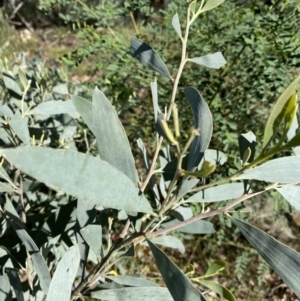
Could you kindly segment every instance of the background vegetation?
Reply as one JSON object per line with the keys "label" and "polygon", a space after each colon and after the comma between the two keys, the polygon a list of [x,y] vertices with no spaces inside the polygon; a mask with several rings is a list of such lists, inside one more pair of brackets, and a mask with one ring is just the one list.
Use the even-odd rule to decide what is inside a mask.
{"label": "background vegetation", "polygon": [[[175,0],[168,3],[161,1],[107,1],[41,0],[31,1],[25,5],[22,1],[6,2],[0,12],[0,43],[1,69],[9,70],[26,86],[17,72],[18,65],[24,67],[25,78],[32,79],[25,101],[26,109],[48,100],[67,100],[67,94],[90,96],[96,84],[102,90],[115,107],[123,123],[133,149],[138,169],[143,169],[136,141],[137,137],[142,137],[150,152],[154,152],[155,136],[153,129],[154,117],[148,112],[152,104],[150,85],[156,75],[160,86],[159,99],[161,108],[169,102],[171,91],[166,78],[148,70],[133,60],[128,51],[131,36],[135,35],[151,45],[162,57],[171,73],[175,73],[181,53],[178,46],[179,40],[171,24],[172,16],[178,11],[180,19],[184,20],[186,1]],[[188,51],[195,56],[221,51],[228,63],[217,71],[190,65],[182,76],[179,86],[179,91],[184,99],[183,88],[190,84],[201,91],[213,114],[214,131],[210,147],[226,152],[229,158],[227,163],[220,168],[220,176],[230,175],[233,170],[229,167],[239,164],[237,136],[250,130],[260,139],[268,113],[276,98],[300,71],[300,35],[298,29],[300,13],[300,4],[298,0],[274,1],[255,0],[241,1],[228,1],[200,18],[193,24]],[[176,259],[189,257],[189,262],[199,274],[203,273],[212,260],[226,260],[232,276],[218,277],[241,300],[290,300],[293,295],[287,287],[281,285],[281,281],[249,246],[237,230],[232,231],[232,226],[221,217],[212,219],[218,232],[213,235],[194,236],[181,234],[180,238],[186,241],[186,255],[182,256],[179,252],[166,250]],[[245,217],[277,238],[299,250],[293,239],[299,238],[299,218],[286,201],[275,193],[256,202],[251,208],[239,208],[246,212]],[[81,151],[96,154],[95,140],[83,122],[75,123],[67,114],[37,119],[34,128],[37,144],[41,140],[50,146],[62,148],[76,148]],[[69,204],[65,214],[70,214],[75,205],[69,197],[53,195],[53,191],[40,184],[30,181],[23,184],[28,186],[28,199],[38,199],[27,213],[26,223],[31,235],[36,237],[44,226],[43,221],[56,209]],[[117,273],[127,270],[133,273],[141,269],[153,279],[157,275],[146,249],[140,248],[137,262],[115,266]],[[191,123],[191,112],[185,101],[177,102],[181,117],[181,135],[183,142],[189,138]],[[24,257],[24,250],[19,248],[19,243],[12,233],[6,233],[0,240],[18,260]],[[3,75],[0,84],[0,99],[7,99]],[[193,269],[182,260],[182,269],[187,272]],[[53,223],[52,238],[56,236],[57,229]],[[7,138],[3,145],[15,144]],[[274,198],[277,212],[284,215],[274,214]],[[207,262],[207,266],[201,266],[198,262]],[[202,210],[194,205],[195,212]],[[276,222],[279,227],[270,228]],[[111,231],[119,232],[117,227]],[[41,246],[45,241],[38,241]]]}

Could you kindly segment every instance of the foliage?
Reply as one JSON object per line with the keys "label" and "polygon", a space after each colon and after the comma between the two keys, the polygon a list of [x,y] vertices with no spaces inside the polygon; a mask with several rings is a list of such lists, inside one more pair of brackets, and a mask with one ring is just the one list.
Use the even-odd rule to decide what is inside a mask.
{"label": "foliage", "polygon": [[[1,299],[10,299],[12,295],[19,300],[32,298],[51,300],[74,300],[87,297],[109,300],[152,300],[154,296],[166,300],[206,300],[213,291],[228,300],[237,300],[229,289],[214,281],[215,276],[227,276],[226,261],[211,261],[204,275],[196,275],[193,271],[186,274],[155,244],[176,249],[184,254],[185,246],[171,231],[201,235],[215,233],[214,224],[208,218],[221,215],[231,230],[234,224],[254,248],[294,292],[299,298],[300,254],[240,218],[235,211],[242,202],[275,189],[292,205],[299,209],[300,162],[298,157],[300,144],[297,119],[297,92],[300,76],[296,77],[281,94],[265,122],[263,133],[257,142],[252,131],[241,135],[235,141],[240,153],[230,175],[224,176],[221,166],[228,160],[225,153],[208,147],[215,132],[212,127],[215,123],[219,134],[226,136],[226,130],[220,132],[215,119],[215,98],[205,102],[206,95],[210,97],[209,88],[204,86],[201,93],[187,82],[186,71],[195,83],[196,70],[220,69],[226,62],[219,50],[211,48],[195,49],[195,22],[221,8],[222,0],[188,2],[185,18],[182,11],[169,18],[176,36],[177,49],[181,43],[181,54],[173,59],[179,63],[176,69],[162,58],[158,50],[140,37],[132,39],[127,57],[146,67],[162,76],[150,83],[154,113],[153,122],[157,131],[154,153],[148,151],[140,138],[138,144],[145,166],[144,176],[138,173],[126,133],[118,117],[118,111],[112,106],[105,93],[96,87],[90,101],[82,97],[86,92],[67,85],[58,69],[54,74],[36,62],[26,68],[26,62],[21,56],[20,65],[10,66],[7,61],[1,61],[1,126],[0,130],[2,163],[0,171],[2,195],[1,199],[2,237],[5,244],[1,245]],[[113,275],[112,266],[125,258],[132,257],[139,244],[148,244],[166,286],[162,288],[156,283],[136,275]],[[225,87],[221,86],[216,91],[219,98],[227,91],[226,75],[231,69],[221,69],[219,78],[210,75],[212,86],[224,76]],[[245,251],[236,262],[236,273],[239,278],[247,267],[249,252]],[[170,97],[166,111],[161,109],[165,104],[167,89]],[[193,213],[192,204],[199,204],[203,209]],[[186,114],[187,103],[190,104],[193,118]],[[24,289],[21,284],[20,274],[26,274]],[[202,71],[196,76],[201,78],[209,72]],[[122,226],[117,237],[111,233]],[[88,269],[88,262],[94,262],[93,269]],[[261,190],[257,185],[258,180],[263,181]],[[187,132],[185,123],[194,128]],[[86,123],[90,133],[82,125],[82,120]],[[175,46],[175,38],[168,41]],[[246,105],[237,107],[246,111]],[[11,231],[15,231],[18,237],[12,236]],[[146,79],[141,77],[141,87]],[[183,105],[183,94],[187,102]],[[204,294],[206,287],[211,291]],[[174,125],[170,125],[171,117]]]}

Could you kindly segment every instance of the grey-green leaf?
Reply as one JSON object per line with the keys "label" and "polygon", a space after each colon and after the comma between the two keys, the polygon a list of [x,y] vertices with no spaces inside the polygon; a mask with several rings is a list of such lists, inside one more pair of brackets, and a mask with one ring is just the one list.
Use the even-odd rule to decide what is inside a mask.
{"label": "grey-green leaf", "polygon": [[176,195],[176,200],[179,200],[188,193],[189,193],[190,190],[195,187],[200,180],[196,178],[185,181],[183,181],[178,192],[177,197]]}
{"label": "grey-green leaf", "polygon": [[145,286],[147,287],[134,287],[115,289],[110,289],[94,291],[91,292],[90,295],[92,298],[96,298],[101,300],[114,301],[153,301],[174,301],[170,294],[167,288],[161,287],[151,287]]}
{"label": "grey-green leaf", "polygon": [[80,115],[83,119],[86,124],[93,134],[95,135],[95,131],[96,133],[94,126],[93,115],[92,102],[89,101],[79,96],[73,95],[71,95],[71,99],[75,107]]}
{"label": "grey-green leaf", "polygon": [[[11,291],[11,287],[8,278],[9,277],[5,274],[1,275],[0,276],[0,300],[10,301],[12,300]],[[170,300],[172,300],[171,298]],[[168,293],[169,295],[169,292]]]}
{"label": "grey-green leaf", "polygon": [[168,235],[163,235],[155,238],[151,239],[151,242],[156,244],[161,245],[165,247],[169,247],[175,249],[176,249],[183,254],[185,253],[185,247],[181,240],[174,236]]}
{"label": "grey-green leaf", "polygon": [[27,115],[47,115],[68,114],[72,117],[75,118],[79,118],[80,115],[78,111],[75,107],[72,101],[73,100],[60,101],[62,100],[51,100],[46,102],[45,102],[38,105],[28,112]]}
{"label": "grey-green leaf", "polygon": [[156,71],[169,78],[172,78],[166,66],[158,54],[146,43],[134,37],[131,40],[130,50],[130,54],[135,58],[143,65],[147,67],[152,70]]}
{"label": "grey-green leaf", "polygon": [[155,283],[140,277],[139,276],[139,275],[134,276],[132,275],[121,275],[119,276],[109,276],[105,277],[113,281],[122,285],[138,287],[156,287],[159,285]]}
{"label": "grey-green leaf", "polygon": [[51,279],[50,273],[48,269],[47,264],[34,241],[32,239],[27,232],[23,227],[21,222],[15,209],[9,199],[6,199],[6,207],[5,215],[11,225],[16,232],[20,239],[22,241],[32,260],[34,268],[39,278],[41,288],[44,293],[48,293],[49,286]]}
{"label": "grey-green leaf", "polygon": [[202,202],[206,203],[213,202],[218,202],[237,198],[243,195],[244,191],[244,187],[243,183],[228,183],[230,184],[225,184],[214,187],[209,188],[194,194],[190,198],[185,201],[188,202]]}
{"label": "grey-green leaf", "polygon": [[296,210],[300,210],[300,186],[295,186],[289,185],[287,186],[283,186],[279,188],[277,188],[277,192],[278,190],[282,196],[293,206],[294,206]]}
{"label": "grey-green leaf", "polygon": [[204,6],[201,10],[201,12],[204,12],[212,9],[222,4],[225,0],[209,0]]}
{"label": "grey-green leaf", "polygon": [[[185,225],[175,230],[177,231],[185,233],[196,234],[210,234],[215,233],[215,230],[213,224],[210,222],[202,220],[199,220],[187,225]],[[179,224],[180,222],[176,220],[172,220],[172,221],[164,223],[162,225],[164,228],[175,225],[175,224]]]}
{"label": "grey-green leaf", "polygon": [[93,99],[92,103],[93,109],[93,115],[95,134],[97,141],[97,145],[99,153],[101,159],[107,162],[125,174],[132,180],[134,184],[137,184],[137,173],[134,160],[126,133],[112,105],[102,92],[97,88],[95,88],[93,94]]}
{"label": "grey-green leaf", "polygon": [[251,244],[260,254],[289,287],[293,290],[298,297],[300,297],[300,288],[299,284],[300,274],[300,254],[294,250],[283,244],[259,229],[253,226],[238,219],[232,218],[233,223],[236,225],[246,238]]}
{"label": "grey-green leaf", "polygon": [[158,267],[167,287],[169,290],[174,300],[175,301],[196,301],[194,300],[207,301],[204,297],[192,284],[189,280],[171,260],[168,256],[152,243],[151,241],[147,240],[149,246],[155,259],[157,267]]}
{"label": "grey-green leaf", "polygon": [[9,124],[22,142],[25,144],[30,145],[30,138],[28,126],[28,118],[26,117],[22,117],[22,116],[18,110],[17,110],[14,115],[11,119],[9,123]]}
{"label": "grey-green leaf", "polygon": [[271,160],[257,167],[247,170],[237,178],[240,179],[252,179],[264,181],[268,182],[287,183],[300,183],[300,156],[288,156],[290,157],[285,157]]}
{"label": "grey-green leaf", "polygon": [[46,301],[65,301],[70,300],[72,287],[74,281],[77,274],[78,266],[79,268],[80,256],[78,246],[72,246],[64,255],[58,264],[54,274],[49,288],[49,292],[47,296]]}
{"label": "grey-green leaf", "polygon": [[1,182],[0,183],[0,192],[12,192],[16,190],[11,186],[8,184]]}
{"label": "grey-green leaf", "polygon": [[179,17],[177,12],[173,17],[172,20],[172,25],[179,36],[181,39],[182,37],[181,28],[180,26],[180,22]]}
{"label": "grey-green leaf", "polygon": [[2,149],[1,152],[4,157],[15,166],[22,171],[51,187],[57,190],[60,190],[68,194],[95,204],[110,208],[121,209],[128,211],[152,213],[151,207],[144,195],[139,196],[139,190],[132,182],[129,178],[106,162],[94,157],[82,153],[65,150],[58,150],[49,148],[35,147],[19,147],[14,149]]}
{"label": "grey-green leaf", "polygon": [[15,79],[10,72],[6,72],[6,71],[2,73],[3,77],[3,80],[6,87],[12,95],[13,96],[17,98],[17,99],[21,99],[22,95],[23,94],[21,89],[19,85]]}
{"label": "grey-green leaf", "polygon": [[19,276],[18,271],[18,269],[14,268],[6,268],[5,270],[9,278],[10,283],[14,290],[17,300],[18,301],[24,301],[24,298],[22,286]]}
{"label": "grey-green leaf", "polygon": [[192,171],[196,169],[201,161],[208,146],[212,136],[213,126],[212,116],[209,108],[207,104],[203,99],[198,90],[193,87],[188,87],[184,89],[184,91],[186,97],[191,106],[193,112],[194,118],[194,128],[199,131],[199,136],[195,137],[192,143],[188,159],[187,170]]}
{"label": "grey-green leaf", "polygon": [[102,229],[101,225],[93,224],[89,224],[84,228],[80,230],[80,234],[81,233],[83,238],[93,251],[97,257],[98,258],[102,257],[101,256],[102,238]]}
{"label": "grey-green leaf", "polygon": [[204,56],[187,59],[190,61],[203,66],[214,69],[218,69],[222,67],[222,66],[226,64],[226,61],[223,56],[221,52],[215,52],[217,53],[209,54]]}

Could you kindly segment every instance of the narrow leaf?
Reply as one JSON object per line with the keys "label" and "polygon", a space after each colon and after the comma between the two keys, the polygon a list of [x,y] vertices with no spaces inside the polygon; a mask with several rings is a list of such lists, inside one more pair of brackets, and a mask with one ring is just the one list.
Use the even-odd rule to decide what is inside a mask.
{"label": "narrow leaf", "polygon": [[210,10],[222,4],[225,0],[209,0],[204,6],[201,10],[201,12],[209,11]]}
{"label": "narrow leaf", "polygon": [[177,195],[176,197],[176,201],[180,200],[183,197],[188,193],[189,193],[191,189],[195,187],[200,180],[196,178],[185,181],[183,181],[181,185]]}
{"label": "narrow leaf", "polygon": [[271,160],[257,167],[247,170],[242,174],[237,177],[237,179],[252,179],[264,181],[268,182],[287,183],[300,183],[300,156],[288,156],[290,157],[285,157]]}
{"label": "narrow leaf", "polygon": [[169,247],[175,249],[176,249],[183,254],[185,253],[185,248],[181,240],[176,237],[169,235],[164,235],[151,239],[151,242],[156,244],[161,245],[165,247]]}
{"label": "narrow leaf", "polygon": [[1,182],[0,183],[0,192],[14,192],[15,190],[13,187],[8,184]]}
{"label": "narrow leaf", "polygon": [[171,78],[171,76],[166,66],[158,54],[146,43],[138,39],[133,37],[131,40],[130,50],[130,54],[135,58],[143,65],[147,67],[152,70],[156,71],[169,78]]}
{"label": "narrow leaf", "polygon": [[155,283],[145,279],[139,277],[139,275],[135,276],[129,275],[122,275],[118,276],[107,276],[105,277],[113,281],[122,285],[138,287],[156,287],[159,285]]}
{"label": "narrow leaf", "polygon": [[80,232],[82,235],[84,239],[93,251],[99,260],[100,256],[101,258],[102,237],[102,229],[101,225],[93,224],[89,224],[84,228],[80,230]]}
{"label": "narrow leaf", "polygon": [[47,296],[46,301],[63,301],[70,300],[72,287],[74,281],[76,276],[79,265],[80,257],[78,246],[72,246],[64,255],[58,264],[54,274],[49,288],[49,292]]}
{"label": "narrow leaf", "polygon": [[[8,276],[5,274],[1,275],[0,276],[0,300],[11,301],[12,301],[11,290],[10,281],[9,283]],[[171,296],[170,297],[170,301],[172,301]],[[169,292],[168,293],[169,295]]]}
{"label": "narrow leaf", "polygon": [[11,74],[11,73],[6,71],[2,73],[3,76],[3,80],[6,87],[8,89],[12,96],[18,99],[21,99],[22,95],[23,94],[21,89],[19,85],[15,79]]}
{"label": "narrow leaf", "polygon": [[243,163],[252,162],[253,160],[255,155],[256,137],[253,133],[254,132],[249,131],[249,132],[245,134],[241,134],[238,139],[239,141],[240,157],[243,162],[244,154],[249,147],[250,151],[250,155],[248,159],[247,157],[247,162],[245,162]]}
{"label": "narrow leaf", "polygon": [[294,186],[290,185],[288,186],[284,186],[276,189],[280,192],[280,193],[291,205],[295,207],[296,210],[300,210],[300,186]]}
{"label": "narrow leaf", "polygon": [[188,171],[192,171],[196,169],[201,161],[208,146],[211,139],[213,127],[212,115],[207,104],[203,99],[198,90],[193,87],[188,87],[184,89],[184,91],[186,97],[191,106],[193,112],[194,118],[194,128],[199,132],[199,136],[196,136],[193,141],[191,147],[188,160],[187,169]]}
{"label": "narrow leaf", "polygon": [[234,199],[239,197],[243,195],[244,191],[244,188],[243,183],[228,183],[230,184],[225,184],[214,187],[209,188],[194,194],[193,196],[186,200],[186,202],[202,202],[206,203],[213,202],[217,202]]}
{"label": "narrow leaf", "polygon": [[156,77],[154,81],[150,83],[152,96],[153,106],[154,111],[155,123],[157,122],[157,118],[159,113],[161,113],[160,108],[159,110],[158,99],[158,91]]}
{"label": "narrow leaf", "polygon": [[161,287],[146,287],[133,287],[116,289],[112,289],[93,291],[89,294],[92,298],[96,298],[101,300],[114,301],[134,301],[132,300],[139,301],[174,301],[170,294],[167,288]]}
{"label": "narrow leaf", "polygon": [[157,117],[157,120],[155,124],[155,127],[159,135],[166,139],[169,143],[176,143],[175,139],[172,132],[169,128],[167,122],[164,118],[164,115],[161,113],[159,113]]}
{"label": "narrow leaf", "polygon": [[232,293],[225,287],[216,282],[208,280],[200,280],[199,283],[200,283],[218,294],[221,297],[227,300],[232,301],[236,301],[236,299]]}
{"label": "narrow leaf", "polygon": [[225,65],[226,63],[226,61],[221,52],[215,52],[217,53],[209,54],[204,56],[187,59],[190,61],[203,66],[214,69],[218,69]]}
{"label": "narrow leaf", "polygon": [[90,224],[93,222],[96,216],[97,212],[93,203],[80,199],[77,200],[76,217],[77,221],[76,226],[76,233],[77,243],[79,248],[80,254],[80,266],[82,273],[82,278],[86,277],[85,276],[86,270],[86,264],[88,257],[90,248],[87,242],[84,238],[80,230],[81,229]]}
{"label": "narrow leaf", "polygon": [[48,293],[49,286],[51,279],[50,273],[48,269],[47,264],[45,260],[41,254],[37,246],[27,232],[23,227],[17,213],[9,199],[6,199],[6,209],[5,213],[6,217],[13,228],[16,232],[20,239],[22,241],[32,260],[34,268],[39,278],[41,288],[44,293]]}
{"label": "narrow leaf", "polygon": [[182,37],[182,35],[181,30],[179,17],[177,13],[173,16],[172,21],[172,25],[175,30],[179,36],[181,39]]}
{"label": "narrow leaf", "polygon": [[93,112],[92,103],[89,101],[79,96],[73,95],[71,95],[71,99],[75,107],[80,115],[83,119],[86,124],[93,134],[95,135],[96,130],[95,132],[93,117]]}
{"label": "narrow leaf", "polygon": [[17,110],[14,115],[11,119],[9,123],[9,124],[22,142],[25,144],[30,145],[30,137],[28,127],[28,118],[26,117],[22,117],[19,111]]}
{"label": "narrow leaf", "polygon": [[[185,225],[175,230],[177,231],[185,233],[196,234],[211,234],[216,232],[212,223],[207,221],[199,220],[187,225]],[[180,223],[180,221],[175,220],[171,220],[173,221],[167,222],[162,224],[162,227],[166,228]]]}
{"label": "narrow leaf", "polygon": [[192,301],[199,300],[203,301],[207,300],[203,296],[192,284],[189,280],[171,260],[168,256],[152,243],[151,241],[147,240],[149,246],[155,259],[157,267],[158,267],[167,287],[169,290],[174,300],[175,301]]}
{"label": "narrow leaf", "polygon": [[99,153],[101,159],[107,162],[125,174],[132,180],[134,184],[137,184],[137,174],[134,160],[126,133],[112,105],[102,92],[97,88],[95,88],[93,94],[93,99],[92,103],[93,109],[93,115],[95,134],[97,141],[97,145]]}
{"label": "narrow leaf", "polygon": [[239,229],[245,237],[251,244],[255,248],[271,267],[282,279],[295,293],[300,298],[300,288],[299,284],[300,274],[300,254],[295,251],[257,228],[238,219],[231,217],[232,221]]}
{"label": "narrow leaf", "polygon": [[18,271],[18,269],[12,268],[6,268],[5,270],[10,282],[12,287],[13,287],[17,300],[18,301],[24,301],[24,298],[22,286],[19,276]]}
{"label": "narrow leaf", "polygon": [[62,100],[52,100],[45,102],[38,105],[32,109],[26,114],[29,115],[45,115],[43,116],[62,114],[68,114],[72,117],[75,118],[79,118],[80,115],[73,103],[72,100],[60,101]]}
{"label": "narrow leaf", "polygon": [[[148,156],[147,151],[142,140],[139,138],[138,137],[137,142],[138,146],[142,155],[144,164],[147,172],[148,172],[150,168],[150,164]],[[153,175],[150,179],[150,185],[153,192],[156,205],[157,208],[160,208],[161,204],[160,201],[160,196],[156,182],[154,177]]]}
{"label": "narrow leaf", "polygon": [[[269,143],[272,138],[278,129],[280,123],[278,119],[278,118],[282,112],[290,98],[295,93],[298,83],[299,85],[300,80],[300,76],[298,76],[285,90],[280,96],[276,102],[268,118],[265,128],[264,133],[263,144],[263,148],[265,148]],[[277,124],[276,122],[277,119]]]}
{"label": "narrow leaf", "polygon": [[6,159],[19,169],[31,176],[51,187],[83,200],[89,201],[96,205],[100,205],[105,207],[119,209],[136,212],[144,212],[151,213],[152,209],[147,200],[143,195],[139,196],[139,190],[132,182],[129,178],[106,162],[94,157],[82,153],[65,150],[59,150],[47,148],[35,147],[20,147],[13,149],[2,149],[1,152]]}

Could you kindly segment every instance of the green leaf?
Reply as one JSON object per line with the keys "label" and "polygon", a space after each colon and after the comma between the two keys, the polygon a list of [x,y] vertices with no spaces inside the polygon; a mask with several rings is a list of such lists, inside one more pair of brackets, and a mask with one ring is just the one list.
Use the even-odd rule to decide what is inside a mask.
{"label": "green leaf", "polygon": [[231,217],[232,221],[239,229],[245,237],[251,244],[282,279],[295,293],[300,298],[300,288],[299,284],[300,274],[300,254],[295,251],[257,228],[238,219]]}
{"label": "green leaf", "polygon": [[236,301],[236,299],[234,296],[228,289],[216,282],[208,280],[199,280],[199,284],[200,283],[218,294],[221,297],[227,300],[232,301]]}
{"label": "green leaf", "polygon": [[101,255],[102,239],[102,229],[101,225],[93,224],[89,224],[84,228],[80,230],[80,232],[82,235],[82,236],[86,242],[94,252],[98,259],[100,259]]}
{"label": "green leaf", "polygon": [[236,178],[238,179],[252,179],[264,181],[268,182],[287,183],[300,183],[300,156],[288,156],[290,157],[285,157],[271,160],[257,167],[247,170],[243,173]]}
{"label": "green leaf", "polygon": [[243,161],[245,153],[248,150],[246,149],[250,149],[249,157],[248,157],[246,162],[243,162],[244,164],[248,162],[252,162],[254,158],[255,154],[256,141],[256,137],[251,130],[249,132],[245,134],[241,134],[238,139],[239,143],[240,157],[242,161]]}
{"label": "green leaf", "polygon": [[187,59],[190,61],[203,66],[214,69],[218,69],[225,65],[226,63],[226,61],[221,52],[215,52],[217,53],[209,54],[204,56]]}
{"label": "green leaf", "polygon": [[175,139],[172,132],[171,131],[168,126],[167,122],[164,118],[164,114],[160,113],[159,113],[157,117],[157,119],[155,125],[156,130],[160,136],[161,136],[165,139],[170,143],[176,143]]}
{"label": "green leaf", "polygon": [[194,118],[194,128],[199,131],[199,135],[195,137],[192,143],[189,155],[187,167],[187,171],[192,171],[196,169],[201,161],[208,146],[212,136],[213,126],[212,116],[209,108],[207,104],[203,99],[198,90],[193,87],[188,87],[184,89],[184,91],[186,97],[191,106],[193,112]]}
{"label": "green leaf", "polygon": [[296,210],[300,210],[300,186],[296,186],[288,185],[289,186],[285,186],[278,188],[275,189],[280,192],[280,193],[291,205],[295,207]]}
{"label": "green leaf", "polygon": [[214,275],[224,270],[227,265],[227,262],[225,261],[218,260],[213,262],[212,262],[206,272],[205,275],[206,276]]}
{"label": "green leaf", "polygon": [[155,259],[157,267],[158,267],[168,289],[173,297],[174,301],[193,301],[197,300],[206,301],[202,294],[195,288],[189,280],[171,260],[168,256],[152,243],[151,241],[147,240],[149,246]]}
{"label": "green leaf", "polygon": [[299,156],[300,154],[300,152],[298,146],[300,146],[300,132],[298,132],[289,142],[285,144],[285,148],[296,148],[292,151],[296,151],[296,153],[295,154]]}
{"label": "green leaf", "polygon": [[138,287],[158,287],[159,285],[155,283],[145,279],[139,277],[141,276],[138,275],[122,275],[118,276],[107,276],[105,277],[113,281],[122,285]]}
{"label": "green leaf", "polygon": [[222,4],[225,0],[209,0],[204,6],[201,10],[201,12],[209,11],[210,10]]}
{"label": "green leaf", "polygon": [[172,21],[172,25],[175,30],[179,36],[181,39],[182,37],[182,35],[181,30],[179,17],[177,13],[173,16]]}
{"label": "green leaf", "polygon": [[284,116],[283,112],[292,95],[295,94],[296,88],[300,81],[300,76],[298,76],[285,90],[278,99],[275,104],[268,118],[265,128],[264,132],[263,145],[263,149],[265,149],[268,145],[274,136],[277,132],[282,120],[283,120]]}
{"label": "green leaf", "polygon": [[22,142],[25,144],[30,145],[31,142],[30,139],[29,131],[28,126],[28,118],[26,117],[22,117],[21,113],[17,110],[16,111],[14,115],[11,119],[9,123],[9,124],[14,131]]}
{"label": "green leaf", "polygon": [[214,187],[209,188],[194,194],[190,198],[185,201],[188,202],[201,202],[206,203],[213,202],[217,202],[234,199],[240,197],[244,194],[244,188],[243,183],[228,183],[230,184],[225,184]]}
{"label": "green leaf", "polygon": [[126,175],[132,180],[134,184],[137,184],[137,173],[134,160],[126,133],[112,105],[102,92],[97,88],[95,88],[93,94],[93,99],[92,103],[93,109],[93,115],[95,134],[97,141],[97,145],[99,153],[101,159],[107,162]]}
{"label": "green leaf", "polygon": [[23,227],[18,215],[15,209],[9,199],[6,199],[5,214],[7,219],[17,234],[24,245],[30,256],[32,260],[34,268],[38,276],[40,283],[41,288],[43,292],[47,294],[49,286],[51,279],[50,273],[48,269],[47,264],[34,241],[32,239],[27,232]]}
{"label": "green leaf", "polygon": [[71,99],[75,107],[86,124],[93,134],[95,135],[96,130],[95,132],[93,117],[93,113],[92,102],[89,101],[81,97],[75,95],[71,95]]}
{"label": "green leaf", "polygon": [[79,118],[80,115],[74,105],[72,101],[72,100],[61,101],[59,100],[51,100],[40,104],[35,107],[28,112],[27,115],[44,115],[46,116],[51,115],[64,114],[68,114],[72,117],[75,118]]}
{"label": "green leaf", "polygon": [[79,268],[80,256],[78,246],[72,246],[64,255],[58,264],[49,287],[49,292],[47,296],[46,301],[63,301],[70,300],[72,287],[74,281],[77,274],[78,266]]}
{"label": "green leaf", "polygon": [[89,201],[94,204],[110,208],[121,209],[129,211],[151,213],[152,209],[147,200],[143,195],[139,196],[139,190],[132,182],[129,178],[106,162],[92,156],[76,152],[65,150],[57,150],[48,148],[34,147],[20,147],[13,149],[2,149],[1,152],[4,157],[15,166],[22,171],[51,187],[83,200]]}
{"label": "green leaf", "polygon": [[115,289],[110,289],[93,291],[89,294],[92,298],[96,298],[101,300],[114,301],[134,301],[132,300],[139,301],[174,301],[170,294],[167,288],[161,287],[151,287],[147,286],[145,287],[134,287]]}
{"label": "green leaf", "polygon": [[166,66],[158,54],[146,43],[134,37],[131,40],[130,50],[130,54],[135,58],[143,65],[147,67],[152,70],[156,71],[169,78],[172,78]]}

